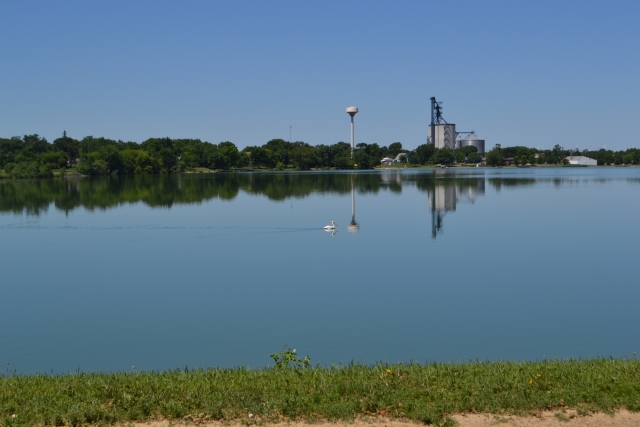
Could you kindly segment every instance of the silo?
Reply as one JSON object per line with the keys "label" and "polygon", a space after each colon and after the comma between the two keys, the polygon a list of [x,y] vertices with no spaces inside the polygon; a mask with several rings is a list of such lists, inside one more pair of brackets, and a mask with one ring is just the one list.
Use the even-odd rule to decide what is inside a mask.
{"label": "silo", "polygon": [[474,146],[478,149],[478,153],[484,155],[485,153],[485,140],[479,138],[476,133],[472,133],[466,137],[459,140],[458,142],[460,148],[467,146]]}
{"label": "silo", "polygon": [[429,143],[433,143],[436,148],[448,148],[452,150],[456,150],[456,137],[455,124],[436,124],[434,125],[430,125],[428,131],[429,135],[433,135],[433,141],[431,137],[430,138]]}

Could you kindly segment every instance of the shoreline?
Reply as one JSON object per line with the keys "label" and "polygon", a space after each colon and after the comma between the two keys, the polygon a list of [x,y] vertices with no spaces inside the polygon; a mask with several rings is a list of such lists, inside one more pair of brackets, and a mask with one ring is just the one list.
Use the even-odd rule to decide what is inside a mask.
{"label": "shoreline", "polygon": [[311,367],[302,359],[279,363],[278,367],[250,370],[246,368],[181,370],[159,372],[81,373],[62,375],[0,375],[0,425],[7,427],[43,425],[108,425],[165,421],[174,424],[209,424],[213,425],[244,424],[321,423],[330,424],[386,421],[387,427],[390,421],[441,425],[458,419],[478,421],[477,416],[491,419],[519,416],[530,420],[550,411],[558,421],[582,419],[593,414],[616,412],[640,421],[640,361],[634,359],[547,360],[532,362],[475,362],[463,364],[429,363],[359,365]]}
{"label": "shoreline", "polygon": [[[453,165],[442,168],[437,165],[407,165],[406,169],[404,165],[392,166],[376,166],[369,169],[342,169],[330,168],[328,169],[316,168],[305,170],[285,169],[281,170],[277,169],[258,169],[252,168],[223,170],[198,168],[202,170],[191,170],[175,173],[137,174],[129,174],[115,175],[115,177],[148,176],[171,176],[227,173],[289,173],[312,172],[365,172],[388,170],[443,169],[451,170],[466,169],[533,169],[572,168],[587,168],[591,169],[602,168],[636,168],[640,167],[639,165],[600,165],[596,166],[556,165],[514,166],[488,166],[486,165],[478,167],[470,165]],[[0,181],[33,180],[70,179],[97,178],[109,178],[113,175],[86,175],[79,173],[72,168],[63,172],[53,169],[51,177],[28,177],[18,178],[7,175],[4,171],[0,170]]]}

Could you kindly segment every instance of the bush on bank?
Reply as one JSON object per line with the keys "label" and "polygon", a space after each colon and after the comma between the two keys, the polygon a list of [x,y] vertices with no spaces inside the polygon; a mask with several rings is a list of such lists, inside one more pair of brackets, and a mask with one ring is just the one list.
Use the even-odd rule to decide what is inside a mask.
{"label": "bush on bank", "polygon": [[6,375],[0,379],[0,426],[109,424],[157,419],[194,421],[231,420],[253,423],[293,420],[351,420],[358,417],[381,416],[439,424],[446,423],[448,414],[473,412],[526,414],[542,410],[570,407],[584,413],[625,408],[631,411],[640,411],[640,364],[637,360],[596,359],[586,360],[452,364],[362,365],[298,368],[180,370],[161,372],[119,373],[81,373],[65,375]]}

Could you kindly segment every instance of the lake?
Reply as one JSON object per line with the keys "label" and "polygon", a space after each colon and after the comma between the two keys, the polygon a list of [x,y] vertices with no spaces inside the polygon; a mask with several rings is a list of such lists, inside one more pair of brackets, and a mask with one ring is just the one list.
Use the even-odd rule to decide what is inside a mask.
{"label": "lake", "polygon": [[[630,357],[640,349],[640,228],[640,168],[574,168],[393,170],[364,172],[236,173],[120,177],[96,179],[0,181],[0,360],[18,373],[94,371],[160,370],[189,367],[262,367],[273,363],[268,356],[287,345],[320,364],[426,361],[531,360],[546,358]],[[339,225],[333,233],[322,229],[333,220]]]}

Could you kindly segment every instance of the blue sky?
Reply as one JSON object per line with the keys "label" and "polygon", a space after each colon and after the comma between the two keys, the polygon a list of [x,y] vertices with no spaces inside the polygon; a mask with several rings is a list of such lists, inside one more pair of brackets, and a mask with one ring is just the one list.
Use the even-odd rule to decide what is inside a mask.
{"label": "blue sky", "polygon": [[215,143],[228,140],[239,146],[262,144],[273,138],[288,139],[291,125],[293,139],[315,144],[349,141],[349,118],[344,109],[351,104],[361,109],[356,118],[356,141],[386,145],[398,140],[411,149],[426,141],[431,95],[444,102],[443,117],[463,131],[475,130],[491,147],[495,144],[549,148],[556,144],[582,148],[604,146],[620,149],[640,145],[640,47],[640,1],[449,1],[443,2],[415,1],[111,1],[8,1],[0,2],[0,137],[37,133],[52,141],[65,131],[76,139],[89,135],[140,142],[154,136],[197,138]]}

